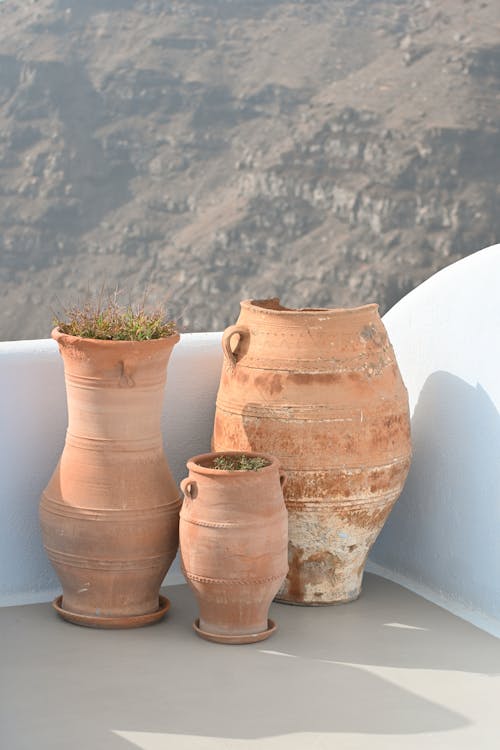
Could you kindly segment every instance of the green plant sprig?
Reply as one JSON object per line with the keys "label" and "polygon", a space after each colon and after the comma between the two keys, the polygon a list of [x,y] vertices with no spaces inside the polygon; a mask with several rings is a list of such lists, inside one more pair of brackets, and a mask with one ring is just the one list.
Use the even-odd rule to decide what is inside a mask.
{"label": "green plant sprig", "polygon": [[213,468],[220,470],[231,471],[255,471],[269,465],[269,461],[261,457],[252,457],[244,455],[233,456],[224,455],[213,458]]}

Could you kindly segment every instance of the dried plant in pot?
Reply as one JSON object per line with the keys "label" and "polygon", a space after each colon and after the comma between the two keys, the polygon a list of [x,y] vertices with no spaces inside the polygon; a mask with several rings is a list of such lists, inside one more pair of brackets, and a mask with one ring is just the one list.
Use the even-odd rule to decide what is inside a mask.
{"label": "dried plant in pot", "polygon": [[186,463],[190,474],[180,485],[185,496],[180,517],[180,545],[182,569],[190,587],[196,596],[199,608],[199,619],[193,624],[197,634],[206,639],[222,643],[252,643],[269,637],[277,627],[268,617],[269,608],[287,573],[287,550],[288,524],[282,489],[286,479],[276,458],[263,454],[228,451],[224,453],[209,453],[193,457]]}
{"label": "dried plant in pot", "polygon": [[122,307],[114,297],[103,303],[92,303],[69,311],[66,320],[57,321],[51,336],[57,341],[64,365],[68,410],[68,429],[61,458],[42,496],[40,518],[45,549],[62,585],[63,594],[53,602],[60,615],[73,623],[95,627],[136,627],[162,619],[170,603],[158,594],[160,585],[175,556],[178,546],[178,517],[181,501],[164,454],[160,424],[168,359],[180,336],[161,310],[149,312],[142,308]]}

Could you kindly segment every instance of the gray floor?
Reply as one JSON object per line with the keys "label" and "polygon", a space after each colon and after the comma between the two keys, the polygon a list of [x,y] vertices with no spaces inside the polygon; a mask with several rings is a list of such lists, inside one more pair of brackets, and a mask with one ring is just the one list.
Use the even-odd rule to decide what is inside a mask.
{"label": "gray floor", "polygon": [[500,746],[500,641],[394,584],[372,575],[366,575],[363,595],[356,603],[330,608],[305,608],[273,604],[271,614],[281,628],[270,640],[247,646],[225,646],[202,641],[190,630],[196,607],[185,585],[167,589],[172,611],[162,623],[133,631],[97,631],[68,624],[59,619],[47,604],[0,609],[0,749],[7,750],[210,750],[232,748],[236,750],[331,749],[340,750],[438,748],[498,750]]}

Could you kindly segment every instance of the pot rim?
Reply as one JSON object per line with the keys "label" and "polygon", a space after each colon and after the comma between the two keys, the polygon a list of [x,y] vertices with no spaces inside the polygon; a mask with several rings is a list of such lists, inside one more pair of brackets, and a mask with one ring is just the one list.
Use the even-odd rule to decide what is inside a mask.
{"label": "pot rim", "polygon": [[[280,464],[277,458],[273,455],[261,452],[228,450],[226,451],[213,451],[191,457],[186,463],[188,471],[208,476],[236,476],[240,477],[247,474],[252,476],[261,472],[266,473],[276,470],[280,471]],[[262,467],[256,471],[228,470],[223,470],[202,466],[199,462],[205,460],[210,460],[218,456],[239,456],[244,455],[250,457],[261,457],[271,462],[266,466]]]}
{"label": "pot rim", "polygon": [[140,340],[125,340],[97,339],[89,337],[77,336],[64,333],[57,326],[51,330],[51,337],[59,344],[71,344],[88,342],[99,347],[105,347],[111,345],[114,347],[120,346],[141,345],[160,345],[166,342],[173,345],[179,341],[181,337],[179,331],[168,336],[156,339]]}
{"label": "pot rim", "polygon": [[379,308],[378,303],[370,303],[356,307],[348,308],[291,308],[281,307],[278,309],[263,306],[263,303],[275,302],[277,305],[281,305],[279,296],[265,299],[248,299],[241,301],[240,305],[242,309],[251,310],[257,310],[263,314],[294,316],[302,315],[306,315],[314,317],[327,315],[333,317],[341,315],[350,315],[365,314],[368,312],[378,312]]}

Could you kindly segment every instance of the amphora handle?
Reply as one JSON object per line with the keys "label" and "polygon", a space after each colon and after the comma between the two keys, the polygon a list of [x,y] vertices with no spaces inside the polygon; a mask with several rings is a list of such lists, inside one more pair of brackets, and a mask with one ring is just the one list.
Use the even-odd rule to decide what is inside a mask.
{"label": "amphora handle", "polygon": [[187,499],[193,500],[197,497],[198,493],[198,487],[196,482],[188,477],[181,481],[180,486],[181,491]]}
{"label": "amphora handle", "polygon": [[249,334],[248,329],[242,326],[234,325],[230,326],[223,332],[222,343],[223,352],[230,369],[234,369],[234,368],[238,361],[237,355],[231,348],[231,340],[234,335],[239,335],[239,343],[244,336]]}
{"label": "amphora handle", "polygon": [[287,482],[287,475],[284,470],[280,469],[279,472],[279,476],[281,488],[283,490]]}

